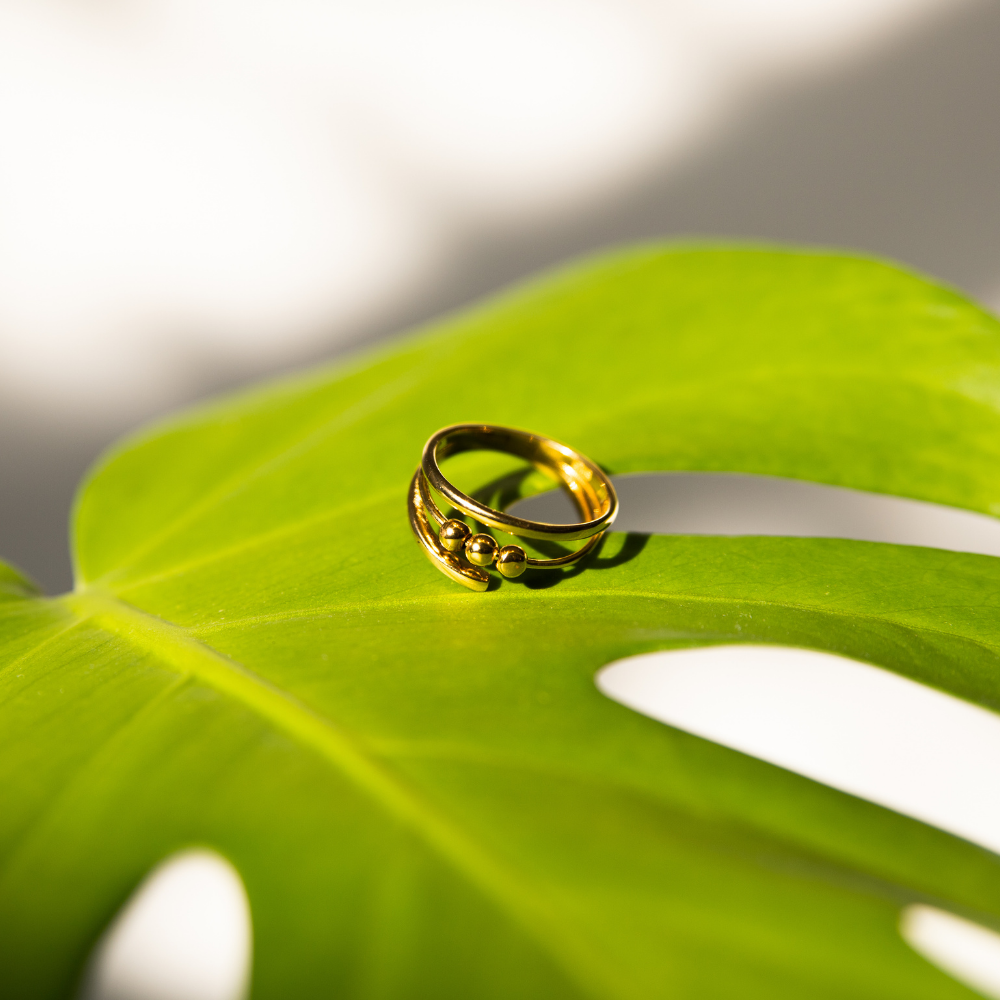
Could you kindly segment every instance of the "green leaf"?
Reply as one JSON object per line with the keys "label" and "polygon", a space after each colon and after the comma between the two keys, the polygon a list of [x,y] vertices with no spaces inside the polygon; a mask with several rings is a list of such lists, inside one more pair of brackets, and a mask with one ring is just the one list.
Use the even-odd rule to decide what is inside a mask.
{"label": "green leaf", "polygon": [[[946,998],[972,995],[908,949],[895,929],[901,905],[925,900],[991,925],[1000,922],[999,858],[943,832],[633,713],[597,693],[593,674],[610,660],[654,649],[737,641],[796,644],[854,656],[994,708],[999,704],[1000,566],[992,557],[829,539],[612,536],[591,566],[556,579],[525,577],[476,595],[434,571],[408,532],[405,492],[425,438],[444,424],[472,419],[523,426],[568,442],[613,472],[672,469],[731,470],[800,478],[1000,512],[1000,324],[956,293],[879,262],[836,254],[695,246],[639,249],[569,270],[352,363],[226,399],[139,434],[107,457],[82,489],[74,519],[78,590],[62,599],[42,599],[11,571],[0,577],[0,975],[9,997],[68,997],[92,944],[143,875],[169,852],[198,843],[220,850],[242,873],[254,913],[254,997],[509,998]],[[461,464],[461,484],[480,488],[510,466],[479,454]]]}

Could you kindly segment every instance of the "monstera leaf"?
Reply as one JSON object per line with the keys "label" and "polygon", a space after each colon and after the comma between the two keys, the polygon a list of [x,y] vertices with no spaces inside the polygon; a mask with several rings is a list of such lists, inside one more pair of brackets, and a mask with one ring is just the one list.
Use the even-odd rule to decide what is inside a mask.
{"label": "monstera leaf", "polygon": [[[1000,324],[955,293],[880,262],[823,253],[687,247],[640,249],[570,270],[347,364],[231,397],[141,433],[105,458],[82,489],[75,514],[76,591],[44,599],[11,570],[0,578],[0,979],[5,997],[68,997],[95,940],[142,877],[170,852],[205,844],[231,859],[246,883],[254,921],[255,998],[751,998],[950,998],[971,994],[907,948],[896,931],[901,906],[923,900],[990,924],[1000,921],[999,858],[946,833],[633,713],[597,692],[594,672],[613,659],[662,648],[745,641],[811,646],[868,661],[990,707],[1000,704],[1000,563],[991,557],[831,539],[612,536],[585,570],[501,583],[488,593],[470,593],[434,571],[409,533],[404,497],[424,440],[443,424],[471,420],[520,425],[569,442],[614,473],[644,470],[735,470],[813,480],[993,512],[1000,510]],[[510,471],[500,458],[474,455],[455,473],[470,490]]]}

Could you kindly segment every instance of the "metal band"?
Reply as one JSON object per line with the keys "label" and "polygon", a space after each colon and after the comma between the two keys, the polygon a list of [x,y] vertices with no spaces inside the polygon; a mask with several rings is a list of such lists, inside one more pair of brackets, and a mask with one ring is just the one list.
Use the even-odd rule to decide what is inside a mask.
{"label": "metal band", "polygon": [[[554,541],[569,541],[587,538],[610,527],[618,513],[618,499],[611,481],[590,459],[560,442],[525,431],[496,425],[476,424],[457,424],[444,428],[433,435],[424,446],[421,467],[431,486],[455,507],[483,524],[516,536]],[[525,458],[543,472],[559,480],[577,501],[578,510],[590,512],[590,518],[576,524],[561,525],[527,520],[487,507],[454,487],[441,472],[439,462],[452,455],[467,451],[481,449],[499,451]],[[587,507],[580,505],[586,497]],[[597,499],[596,509],[591,501]]]}

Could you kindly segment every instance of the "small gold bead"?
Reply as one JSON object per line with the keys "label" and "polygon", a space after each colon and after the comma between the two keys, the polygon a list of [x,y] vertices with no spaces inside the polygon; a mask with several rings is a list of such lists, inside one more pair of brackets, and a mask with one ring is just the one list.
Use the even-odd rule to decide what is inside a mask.
{"label": "small gold bead", "polygon": [[439,539],[443,548],[452,553],[459,552],[463,547],[471,534],[470,528],[463,522],[456,519],[449,519],[442,524],[439,534]]}
{"label": "small gold bead", "polygon": [[527,556],[525,550],[519,546],[511,544],[500,548],[497,558],[497,568],[505,578],[514,578],[520,576],[525,570],[527,566]]}
{"label": "small gold bead", "polygon": [[482,533],[473,535],[465,542],[465,554],[469,562],[476,566],[487,567],[492,564],[497,554],[498,546],[494,538],[488,534]]}

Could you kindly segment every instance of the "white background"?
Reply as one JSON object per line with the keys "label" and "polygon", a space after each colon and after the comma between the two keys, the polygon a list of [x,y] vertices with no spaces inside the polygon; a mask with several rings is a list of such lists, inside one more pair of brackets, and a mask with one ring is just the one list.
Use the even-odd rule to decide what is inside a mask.
{"label": "white background", "polygon": [[1000,6],[985,0],[505,0],[281,0],[1,0],[0,5],[0,554],[36,574],[53,592],[70,586],[65,527],[73,487],[98,449],[140,420],[240,380],[321,358],[432,316],[570,256],[622,241],[691,233],[846,245],[893,256],[958,284],[988,301],[1000,301],[1000,220],[996,168],[1000,158]]}

